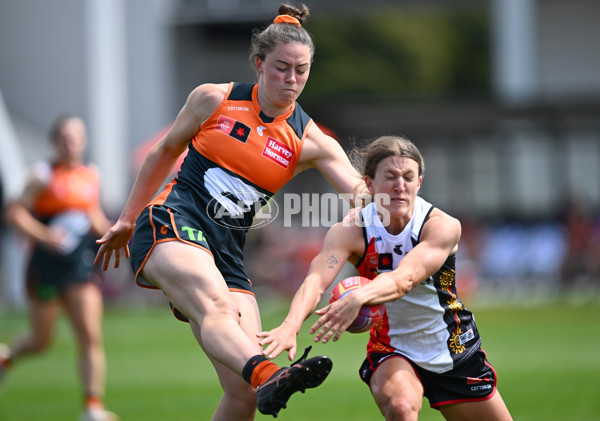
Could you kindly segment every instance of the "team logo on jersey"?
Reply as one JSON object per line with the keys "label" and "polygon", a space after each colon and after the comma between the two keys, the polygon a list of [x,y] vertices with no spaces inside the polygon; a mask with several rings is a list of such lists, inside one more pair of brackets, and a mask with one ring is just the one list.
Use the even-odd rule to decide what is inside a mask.
{"label": "team logo on jersey", "polygon": [[221,114],[215,127],[215,130],[219,131],[228,135],[244,143],[246,143],[250,133],[251,129],[246,125],[229,117],[223,116]]}
{"label": "team logo on jersey", "polygon": [[271,160],[282,167],[287,169],[289,166],[294,155],[294,151],[286,145],[279,141],[271,137],[268,137],[263,150],[263,156]]}
{"label": "team logo on jersey", "polygon": [[378,262],[379,260],[378,255],[376,252],[366,253],[365,261],[367,266],[370,270],[375,270],[378,266]]}
{"label": "team logo on jersey", "polygon": [[393,268],[393,257],[391,253],[381,253],[380,255],[379,253],[378,268],[380,270],[392,270]]}

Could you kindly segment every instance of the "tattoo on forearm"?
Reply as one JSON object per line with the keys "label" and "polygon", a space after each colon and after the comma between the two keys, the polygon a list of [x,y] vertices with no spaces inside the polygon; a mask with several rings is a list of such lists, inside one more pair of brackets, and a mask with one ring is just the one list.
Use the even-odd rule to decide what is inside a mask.
{"label": "tattoo on forearm", "polygon": [[335,265],[339,264],[340,262],[339,257],[334,254],[330,255],[327,260],[328,266],[329,268],[333,269]]}

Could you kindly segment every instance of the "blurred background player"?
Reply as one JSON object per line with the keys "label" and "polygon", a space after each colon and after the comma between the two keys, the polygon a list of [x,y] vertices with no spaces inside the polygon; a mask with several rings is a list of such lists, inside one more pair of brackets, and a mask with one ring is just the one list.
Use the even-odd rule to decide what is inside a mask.
{"label": "blurred background player", "polygon": [[33,244],[27,268],[26,283],[31,331],[8,346],[4,345],[0,365],[0,374],[22,357],[41,353],[47,350],[53,339],[57,318],[61,305],[73,327],[79,351],[79,370],[84,393],[84,411],[80,419],[84,421],[114,421],[119,417],[104,409],[106,362],[102,339],[103,298],[99,286],[92,275],[94,255],[97,247],[92,238],[106,231],[110,224],[100,205],[99,198],[100,181],[98,172],[93,166],[84,164],[84,155],[87,145],[86,125],[81,118],[69,115],[56,118],[49,135],[56,155],[52,161],[39,161],[31,166],[26,183],[20,197],[7,205],[6,216],[8,221],[31,239]]}
{"label": "blurred background player", "polygon": [[316,256],[304,281],[295,295],[287,316],[280,326],[270,331],[259,334],[266,355],[274,357],[288,349],[292,357],[296,350],[296,337],[304,320],[315,310],[328,287],[334,282],[344,263],[348,261],[356,267],[360,275],[374,280],[318,311],[321,316],[310,329],[315,341],[337,340],[356,318],[362,305],[386,304],[386,311],[382,321],[371,329],[366,358],[360,370],[361,379],[369,386],[374,399],[386,420],[417,420],[421,409],[423,396],[449,420],[488,420],[507,421],[512,419],[496,387],[496,373],[487,360],[473,316],[458,298],[455,280],[456,255],[461,232],[460,222],[418,196],[425,166],[422,156],[415,145],[403,137],[384,136],[367,145],[364,169],[366,186],[375,200],[360,210],[352,209],[343,221],[333,226],[327,233],[321,252]]}

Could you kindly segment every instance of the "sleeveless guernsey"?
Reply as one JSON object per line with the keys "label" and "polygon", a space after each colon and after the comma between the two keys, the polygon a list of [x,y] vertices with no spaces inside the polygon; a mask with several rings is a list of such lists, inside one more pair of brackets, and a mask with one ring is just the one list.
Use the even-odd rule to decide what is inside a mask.
{"label": "sleeveless guernsey", "polygon": [[[455,255],[451,255],[440,269],[428,279],[414,287],[408,294],[397,300],[385,304],[386,309],[384,319],[370,331],[370,340],[367,348],[369,353],[391,352],[396,351],[404,355],[421,367],[432,372],[441,373],[451,370],[479,349],[481,342],[472,313],[464,307],[457,295],[455,280]],[[372,279],[380,273],[391,271],[396,268],[401,259],[419,243],[422,228],[434,206],[417,196],[413,215],[409,223],[399,235],[392,235],[382,226],[374,202],[360,211],[364,222],[365,254],[357,265],[360,275]]]}
{"label": "sleeveless guernsey", "polygon": [[[246,233],[251,226],[255,215],[279,189],[293,177],[307,132],[313,121],[296,102],[286,114],[273,118],[266,116],[259,107],[257,97],[258,85],[231,82],[224,99],[211,116],[204,122],[188,147],[188,152],[176,177],[150,202],[149,206],[161,206],[171,212],[179,233],[176,239],[208,249],[228,284],[241,288],[249,282],[243,265],[243,250]],[[139,245],[137,263],[131,262],[137,277],[152,246],[146,247]],[[140,276],[137,283],[144,286],[149,286]],[[188,241],[188,235],[196,241]]]}

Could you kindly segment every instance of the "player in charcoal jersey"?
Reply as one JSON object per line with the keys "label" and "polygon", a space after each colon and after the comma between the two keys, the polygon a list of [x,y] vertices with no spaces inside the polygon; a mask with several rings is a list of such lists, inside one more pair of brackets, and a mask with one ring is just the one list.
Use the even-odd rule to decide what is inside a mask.
{"label": "player in charcoal jersey", "polygon": [[424,162],[416,146],[404,138],[386,136],[373,141],[366,149],[364,170],[366,185],[375,200],[362,209],[353,209],[343,220],[328,231],[321,251],[315,258],[303,283],[295,295],[286,319],[278,328],[259,334],[265,353],[273,358],[287,349],[292,357],[296,350],[296,337],[303,322],[317,307],[323,294],[335,280],[346,260],[355,265],[361,275],[374,281],[316,312],[320,317],[310,330],[315,336],[315,341],[337,340],[356,317],[362,305],[386,304],[384,319],[371,329],[366,359],[360,370],[360,376],[367,385],[386,420],[417,420],[421,409],[423,396],[449,420],[511,420],[510,415],[496,387],[496,373],[486,359],[472,314],[458,298],[455,282],[455,260],[461,231],[460,222],[418,196],[424,169]]}
{"label": "player in charcoal jersey", "polygon": [[[242,252],[246,233],[257,210],[292,177],[309,168],[317,168],[340,193],[352,194],[361,179],[338,143],[319,129],[296,102],[308,79],[314,48],[310,36],[301,25],[308,14],[308,9],[282,5],[279,9],[280,15],[266,29],[254,33],[250,60],[257,73],[258,83],[254,85],[235,83],[202,85],[193,90],[169,131],[146,157],[119,220],[98,242],[100,246],[96,259],[106,270],[114,253],[114,265],[119,266],[122,251],[129,258],[128,242],[131,238],[131,263],[139,285],[162,290],[170,301],[177,317],[189,322],[195,337],[214,365],[225,393],[214,414],[213,420],[253,420],[257,407],[262,413],[276,415],[294,392],[320,385],[331,369],[331,360],[326,357],[303,358],[289,367],[281,368],[263,356],[256,334],[261,330],[258,305],[242,263]],[[177,175],[157,197],[152,199],[178,158],[187,148],[188,152]]]}
{"label": "player in charcoal jersey", "polygon": [[105,421],[119,419],[112,413],[105,410],[103,402],[106,365],[101,326],[103,304],[101,291],[91,275],[96,247],[90,234],[96,236],[108,229],[110,224],[100,206],[99,197],[100,179],[96,169],[83,163],[83,157],[87,142],[85,123],[78,117],[67,115],[55,119],[50,135],[56,154],[54,162],[38,161],[31,167],[29,177],[21,196],[7,207],[7,219],[34,242],[27,268],[26,281],[30,308],[31,332],[8,347],[7,358],[0,357],[0,371],[24,357],[46,351],[53,340],[55,322],[61,304],[72,324],[79,349],[80,373],[84,395],[85,410],[80,419],[84,421]]}

